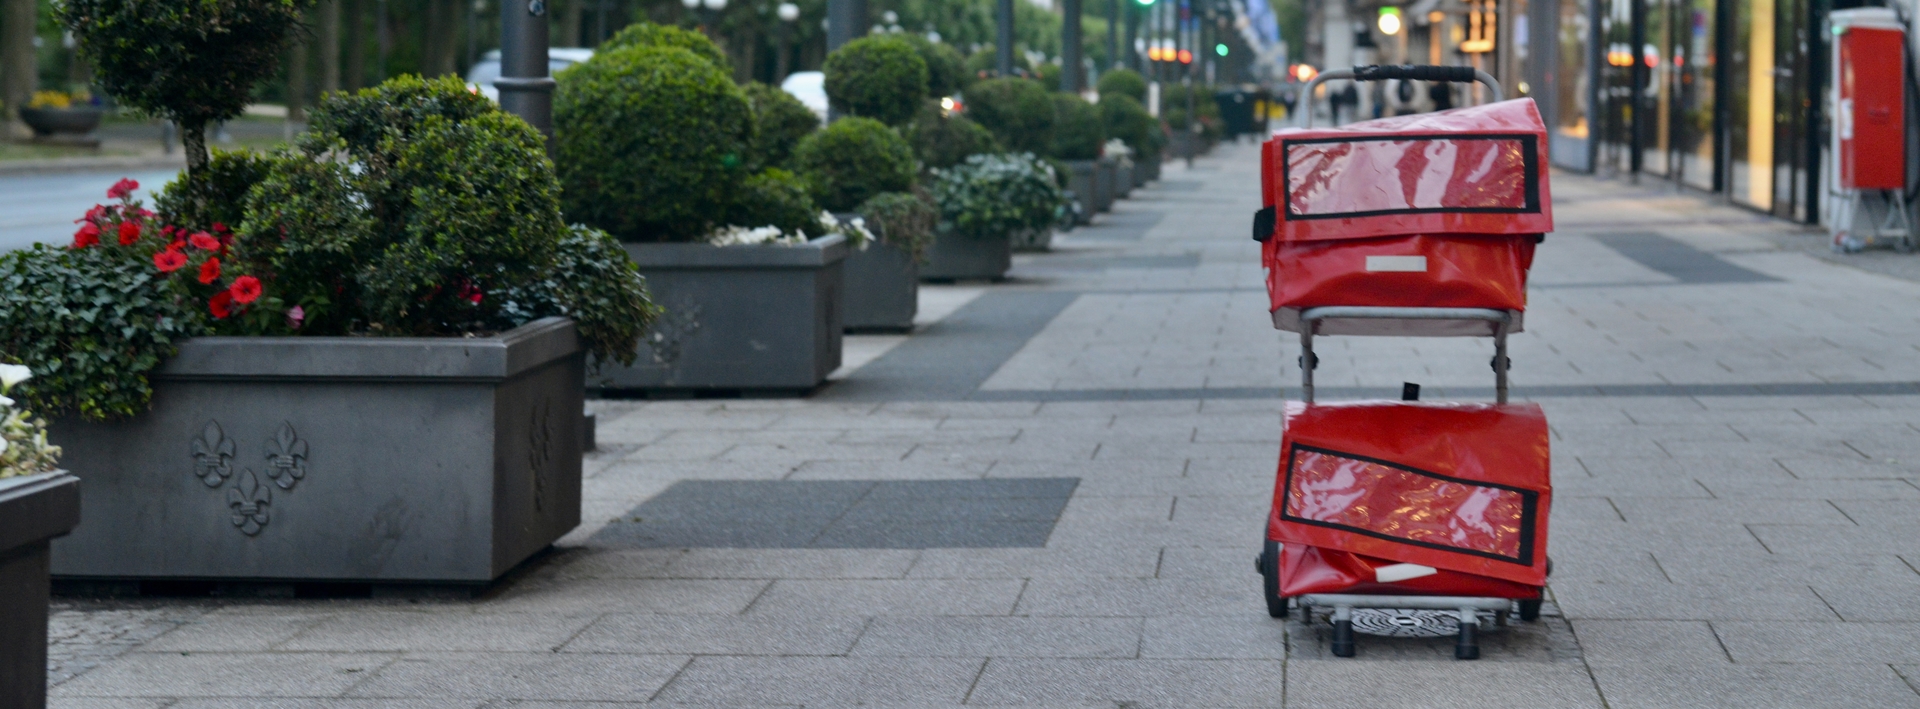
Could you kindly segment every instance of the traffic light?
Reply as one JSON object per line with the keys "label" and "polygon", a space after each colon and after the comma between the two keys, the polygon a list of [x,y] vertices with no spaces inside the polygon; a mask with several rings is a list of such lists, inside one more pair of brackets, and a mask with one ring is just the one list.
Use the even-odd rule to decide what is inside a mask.
{"label": "traffic light", "polygon": [[1228,45],[1224,43],[1218,43],[1215,47],[1215,51],[1218,56],[1224,57],[1228,56],[1230,51]]}

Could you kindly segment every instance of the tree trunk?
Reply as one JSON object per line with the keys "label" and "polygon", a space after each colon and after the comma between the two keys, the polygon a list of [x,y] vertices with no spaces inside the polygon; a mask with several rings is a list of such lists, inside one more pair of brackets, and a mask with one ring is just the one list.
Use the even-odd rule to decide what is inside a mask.
{"label": "tree trunk", "polygon": [[18,119],[18,109],[26,105],[37,86],[37,67],[33,41],[35,34],[37,14],[37,0],[0,0],[0,103],[4,103],[5,118],[0,118],[0,125],[6,128],[0,132],[0,138],[29,135],[30,131]]}
{"label": "tree trunk", "polygon": [[367,39],[366,29],[368,8],[371,0],[339,0],[343,5],[344,62],[341,89],[350,91],[362,88],[366,75]]}
{"label": "tree trunk", "polygon": [[208,164],[209,158],[206,142],[206,133],[207,125],[205,121],[179,124],[183,149],[189,173],[196,174],[202,173]]}
{"label": "tree trunk", "polygon": [[290,41],[287,52],[287,80],[285,101],[287,112],[286,120],[290,123],[304,121],[304,111],[308,82],[308,59],[307,42],[302,32],[296,31]]}
{"label": "tree trunk", "polygon": [[583,46],[587,44],[582,38],[585,5],[591,0],[566,0],[566,7],[561,16],[561,21],[556,29],[555,46],[568,47]]}
{"label": "tree trunk", "polygon": [[341,0],[320,0],[316,9],[316,43],[318,47],[319,72],[317,89],[322,94],[341,90]]}
{"label": "tree trunk", "polygon": [[425,76],[436,77],[455,73],[458,47],[457,42],[458,38],[459,0],[430,0],[427,8],[426,41],[421,73]]}

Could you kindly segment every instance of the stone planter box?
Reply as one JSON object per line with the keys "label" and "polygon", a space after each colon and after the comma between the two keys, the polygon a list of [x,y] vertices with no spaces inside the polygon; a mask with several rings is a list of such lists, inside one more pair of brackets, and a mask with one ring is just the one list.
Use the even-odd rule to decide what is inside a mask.
{"label": "stone planter box", "polygon": [[1116,161],[1114,183],[1116,191],[1116,198],[1130,198],[1131,191],[1137,186],[1136,174],[1139,169],[1132,160]]}
{"label": "stone planter box", "polygon": [[43,709],[46,705],[50,539],[68,533],[80,520],[79,480],[63,471],[0,480],[0,708]]}
{"label": "stone planter box", "polygon": [[30,127],[36,137],[69,136],[85,136],[94,132],[102,121],[104,110],[96,107],[87,107],[60,109],[39,109],[22,107],[19,112],[22,121]]}
{"label": "stone planter box", "polygon": [[1001,280],[1011,266],[1012,238],[977,238],[948,233],[938,235],[928,254],[928,262],[920,268],[921,280],[942,281],[969,280]]}
{"label": "stone planter box", "polygon": [[593,377],[594,385],[608,389],[659,392],[714,390],[792,394],[810,391],[840,366],[842,353],[844,268],[849,249],[844,237],[836,233],[802,245],[717,246],[692,243],[631,243],[625,247],[646,277],[655,302],[667,310],[643,340],[638,361],[631,367],[608,366]]}
{"label": "stone planter box", "polygon": [[580,520],[585,354],[571,320],[550,317],[492,337],[400,338],[358,337],[210,337],[190,339],[152,377],[152,410],[122,422],[54,421],[49,436],[65,449],[64,464],[87,472],[87,517],[71,535],[54,543],[53,575],[72,580],[147,579],[483,584],[492,581],[577,526]]}
{"label": "stone planter box", "polygon": [[1097,161],[1086,160],[1084,161],[1065,161],[1069,171],[1068,187],[1074,194],[1074,198],[1079,205],[1076,220],[1080,225],[1090,223],[1092,216],[1098,211],[1097,192],[1099,187],[1097,183]]}
{"label": "stone planter box", "polygon": [[1103,158],[1095,163],[1095,173],[1094,177],[1096,209],[1100,212],[1110,212],[1117,193],[1116,183],[1117,175],[1114,160]]}
{"label": "stone planter box", "polygon": [[844,326],[847,332],[905,332],[911,330],[917,310],[919,266],[908,251],[876,240],[865,249],[851,249],[844,263],[845,283],[843,302]]}

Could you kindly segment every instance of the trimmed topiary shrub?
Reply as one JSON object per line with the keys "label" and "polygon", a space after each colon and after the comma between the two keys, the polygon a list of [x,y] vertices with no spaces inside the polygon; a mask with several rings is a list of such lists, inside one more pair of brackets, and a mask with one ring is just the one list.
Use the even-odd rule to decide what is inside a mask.
{"label": "trimmed topiary shrub", "polygon": [[1059,218],[1065,202],[1052,167],[1032,154],[973,155],[962,164],[937,173],[932,190],[941,218],[940,228],[962,236],[978,238],[1006,238],[1019,231],[1048,228]]}
{"label": "trimmed topiary shrub", "polygon": [[965,89],[972,82],[972,75],[965,66],[965,58],[951,45],[933,42],[925,37],[914,33],[902,33],[894,36],[906,41],[914,47],[928,67],[928,81],[927,96],[936,99],[951,96]]}
{"label": "trimmed topiary shrub", "polygon": [[269,162],[264,155],[249,150],[229,151],[214,149],[207,165],[200,171],[183,173],[157,196],[155,207],[164,221],[197,230],[214,230],[216,225],[238,225],[244,218],[244,202],[247,192],[266,177]]}
{"label": "trimmed topiary shrub", "polygon": [[907,128],[906,137],[924,167],[934,169],[950,167],[963,161],[971,155],[1001,152],[1001,147],[991,132],[961,115],[946,115],[937,103],[929,103]]}
{"label": "trimmed topiary shrub", "polygon": [[1106,72],[1100,76],[1096,83],[1096,89],[1104,102],[1109,95],[1117,94],[1128,96],[1143,104],[1146,100],[1148,87],[1146,79],[1137,72],[1125,68]]}
{"label": "trimmed topiary shrub", "polygon": [[54,4],[56,16],[72,34],[79,48],[95,68],[97,86],[123,104],[178,123],[189,171],[199,172],[209,162],[204,133],[208,124],[239,117],[249,102],[254,85],[277,74],[285,43],[299,27],[306,0],[176,0],[172,2],[123,0],[66,0]]}
{"label": "trimmed topiary shrub", "polygon": [[745,93],[718,67],[683,48],[634,47],[601,54],[560,74],[555,99],[555,132],[564,211],[569,219],[604,229],[624,241],[695,241],[707,236],[732,199],[732,193],[747,173],[744,158],[753,138],[753,113]]}
{"label": "trimmed topiary shrub", "polygon": [[[968,73],[979,79],[997,78],[997,57],[994,44],[986,44],[967,57],[965,65]],[[1034,68],[1023,52],[1015,51],[1013,58],[1013,68],[1017,77],[1032,77]]]}
{"label": "trimmed topiary shrub", "polygon": [[828,56],[824,65],[824,88],[834,108],[854,116],[872,118],[888,125],[899,125],[911,119],[928,93],[929,75],[927,65],[911,43],[892,35],[873,35],[849,42]]}
{"label": "trimmed topiary shrub", "polygon": [[820,118],[792,95],[776,87],[754,81],[743,88],[753,109],[755,131],[749,161],[754,167],[786,167],[793,149],[804,136],[820,128]]}
{"label": "trimmed topiary shrub", "polygon": [[1102,95],[1101,101],[1097,105],[1106,133],[1111,138],[1118,138],[1130,148],[1136,156],[1144,156],[1157,153],[1161,147],[1161,135],[1158,129],[1158,124],[1141,103],[1128,94],[1115,93]]}
{"label": "trimmed topiary shrub", "polygon": [[596,54],[636,47],[676,47],[690,51],[730,74],[732,70],[730,62],[723,51],[706,35],[701,32],[647,22],[639,22],[626,27],[604,41],[596,50]]}
{"label": "trimmed topiary shrub", "polygon": [[806,183],[793,173],[782,169],[770,168],[743,180],[727,213],[725,223],[729,225],[752,228],[774,226],[786,235],[797,235],[803,232],[819,233],[820,211],[809,195]]}
{"label": "trimmed topiary shrub", "polygon": [[1056,113],[1054,136],[1050,156],[1058,159],[1080,161],[1100,158],[1101,148],[1106,142],[1107,136],[1099,111],[1094,105],[1077,95],[1068,93],[1055,93],[1053,98]]}
{"label": "trimmed topiary shrub", "polygon": [[874,196],[861,204],[855,210],[875,232],[880,241],[905,251],[916,261],[923,261],[926,249],[933,243],[939,214],[930,194],[918,189],[912,192],[890,192]]}
{"label": "trimmed topiary shrub", "polygon": [[881,193],[903,191],[913,186],[917,166],[911,147],[897,133],[878,121],[864,118],[846,118],[806,137],[795,150],[794,164],[809,187],[810,194],[823,209],[836,212],[850,211],[866,200]]}
{"label": "trimmed topiary shrub", "polygon": [[1046,154],[1052,146],[1055,117],[1055,110],[1050,93],[1036,81],[1023,79],[1001,78],[977,82],[966,93],[965,115],[992,133],[1002,146],[1012,151]]}

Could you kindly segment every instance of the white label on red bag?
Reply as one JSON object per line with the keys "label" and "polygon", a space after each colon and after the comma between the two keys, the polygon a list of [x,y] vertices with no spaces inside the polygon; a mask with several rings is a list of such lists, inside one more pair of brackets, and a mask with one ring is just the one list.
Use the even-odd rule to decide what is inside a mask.
{"label": "white label on red bag", "polygon": [[1427,260],[1425,256],[1415,255],[1366,255],[1365,270],[1369,272],[1427,272]]}
{"label": "white label on red bag", "polygon": [[1438,570],[1432,567],[1408,563],[1400,563],[1375,568],[1376,581],[1380,583],[1393,583],[1436,574]]}

